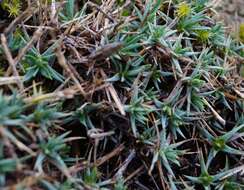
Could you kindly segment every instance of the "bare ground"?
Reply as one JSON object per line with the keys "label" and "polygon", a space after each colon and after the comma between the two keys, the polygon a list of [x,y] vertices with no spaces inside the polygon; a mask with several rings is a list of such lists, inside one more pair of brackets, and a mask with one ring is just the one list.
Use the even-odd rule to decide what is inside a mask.
{"label": "bare ground", "polygon": [[219,0],[217,6],[219,7],[218,16],[219,19],[224,21],[224,23],[228,26],[229,30],[235,33],[238,33],[240,24],[243,23],[244,23],[244,0]]}

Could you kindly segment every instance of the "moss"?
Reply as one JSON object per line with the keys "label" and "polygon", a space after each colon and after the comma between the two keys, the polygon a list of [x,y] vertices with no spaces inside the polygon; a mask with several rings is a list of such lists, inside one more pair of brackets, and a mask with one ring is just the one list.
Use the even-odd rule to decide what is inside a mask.
{"label": "moss", "polygon": [[182,2],[178,7],[176,13],[177,11],[177,15],[180,19],[181,18],[188,16],[191,12],[191,8],[190,5],[184,2]]}
{"label": "moss", "polygon": [[198,30],[200,31],[196,31],[197,36],[200,41],[204,43],[205,43],[209,40],[210,34],[210,32],[206,30]]}
{"label": "moss", "polygon": [[244,23],[242,23],[241,25],[240,23],[239,36],[240,40],[244,43]]}
{"label": "moss", "polygon": [[218,151],[221,150],[223,150],[225,147],[225,140],[221,138],[217,138],[213,140],[213,148]]}
{"label": "moss", "polygon": [[203,173],[200,178],[201,181],[203,185],[207,187],[208,186],[213,182],[213,177],[211,176],[207,173]]}
{"label": "moss", "polygon": [[19,0],[4,0],[1,5],[4,10],[8,11],[10,17],[16,17],[20,14],[21,8],[21,1]]}

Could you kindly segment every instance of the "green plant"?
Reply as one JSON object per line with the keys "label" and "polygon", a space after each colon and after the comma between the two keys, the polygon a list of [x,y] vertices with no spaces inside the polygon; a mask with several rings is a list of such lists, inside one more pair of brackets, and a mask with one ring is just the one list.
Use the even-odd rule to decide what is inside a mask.
{"label": "green plant", "polygon": [[244,24],[240,24],[239,35],[240,38],[243,43],[244,41]]}
{"label": "green plant", "polygon": [[26,55],[24,60],[28,65],[26,69],[25,80],[27,81],[31,79],[39,74],[51,80],[54,79],[55,79],[61,82],[63,81],[63,76],[61,75],[49,65],[49,62],[54,56],[55,55],[50,52],[45,52],[42,54],[40,54],[34,47],[29,54]]}
{"label": "green plant", "polygon": [[7,10],[9,12],[9,16],[11,17],[15,17],[19,15],[21,10],[21,1],[19,0],[3,0],[3,2],[1,2],[1,7],[2,5],[3,9]]}
{"label": "green plant", "polygon": [[125,105],[125,111],[129,113],[130,115],[131,120],[131,125],[134,136],[138,137],[138,132],[137,125],[139,126],[140,124],[145,125],[145,124],[147,120],[146,116],[155,109],[155,108],[151,106],[144,103],[144,98],[143,96],[139,97],[139,92],[137,88],[133,90],[133,93],[132,98],[129,105]]}
{"label": "green plant", "polygon": [[[221,183],[221,179],[225,179],[230,176],[234,175],[236,170],[239,170],[239,168],[235,168],[231,169],[225,168],[227,170],[222,171],[215,175],[210,175],[208,171],[208,166],[205,164],[204,159],[202,153],[200,153],[200,159],[201,173],[199,177],[196,177],[186,176],[188,179],[195,183],[197,183],[201,184],[204,188],[205,189],[211,189],[211,187],[215,186]],[[226,187],[227,189],[227,186]]]}
{"label": "green plant", "polygon": [[62,157],[63,154],[68,151],[68,147],[66,143],[69,140],[65,138],[69,133],[70,132],[68,132],[56,137],[50,137],[47,139],[40,137],[39,142],[40,140],[39,146],[41,151],[37,156],[34,168],[41,172],[43,172],[43,170],[42,168],[46,160],[50,161],[68,177],[71,177],[68,171],[68,169]]}
{"label": "green plant", "polygon": [[76,4],[75,0],[67,0],[65,4],[64,8],[62,12],[59,12],[59,16],[62,22],[64,23],[68,23],[73,20],[82,19],[82,17],[86,9],[86,4],[80,11],[76,12],[75,7],[75,2]]}
{"label": "green plant", "polygon": [[[4,18],[0,23],[1,36],[0,57],[0,189],[39,189],[54,190],[83,189],[93,190],[160,189],[184,190],[201,189],[243,189],[241,174],[243,170],[242,158],[244,149],[243,142],[244,104],[243,97],[243,79],[240,73],[244,55],[242,43],[228,35],[223,24],[214,18],[215,13],[211,2],[207,0],[182,0],[100,1],[78,1],[72,0],[62,1],[12,1],[4,0],[2,4]],[[11,13],[9,7],[17,2],[21,5]],[[6,18],[6,12],[17,16]],[[3,4],[9,3],[5,8]]]}
{"label": "green plant", "polygon": [[232,142],[231,141],[241,137],[243,135],[237,136],[236,137],[237,132],[244,129],[244,125],[239,125],[241,126],[235,127],[230,131],[221,136],[218,136],[216,137],[212,135],[205,129],[201,129],[204,135],[207,139],[211,145],[212,147],[209,154],[208,163],[209,164],[219,151],[222,151],[231,154],[244,155],[244,152],[233,148],[226,144],[228,143]]}
{"label": "green plant", "polygon": [[170,140],[171,142],[169,135],[167,138],[166,133],[166,132],[164,129],[160,135],[160,145],[159,149],[155,152],[153,158],[150,171],[154,168],[154,165],[158,159],[159,160],[163,163],[162,164],[166,169],[169,174],[170,175],[174,177],[175,177],[175,175],[171,167],[171,164],[174,164],[180,167],[180,164],[179,157],[186,154],[186,151],[177,149],[180,146],[187,141],[183,141],[176,143],[171,143]]}
{"label": "green plant", "polygon": [[121,178],[120,177],[117,181],[117,182],[114,187],[115,190],[127,190],[127,188],[125,184],[124,183],[123,179]]}
{"label": "green plant", "polygon": [[185,2],[183,2],[179,4],[177,9],[177,13],[176,11],[178,17],[181,18],[186,17],[191,13],[191,9],[190,5]]}

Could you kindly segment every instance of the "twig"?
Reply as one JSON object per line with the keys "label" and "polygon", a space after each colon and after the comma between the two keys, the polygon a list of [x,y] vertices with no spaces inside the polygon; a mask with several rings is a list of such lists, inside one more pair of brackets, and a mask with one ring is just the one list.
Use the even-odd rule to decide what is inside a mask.
{"label": "twig", "polygon": [[[56,11],[56,1],[54,0],[52,0],[51,5],[51,20],[54,20],[55,19]],[[55,20],[55,22],[56,22],[56,21]]]}
{"label": "twig", "polygon": [[242,99],[244,99],[244,94],[235,88],[232,88],[235,93]]}
{"label": "twig", "polygon": [[78,80],[75,76],[73,72],[71,70],[67,64],[66,60],[62,52],[61,53],[61,49],[62,48],[58,47],[56,52],[58,60],[58,62],[63,69],[67,72],[70,77],[75,83],[78,87],[81,93],[85,98],[86,96],[86,94],[83,88]]}
{"label": "twig", "polygon": [[125,147],[123,144],[119,146],[113,150],[113,151],[102,157],[97,160],[97,166],[100,166],[101,165],[113,157],[117,155],[122,152],[125,148]]}
{"label": "twig", "polygon": [[69,99],[73,98],[73,96],[77,93],[78,89],[77,91],[76,87],[70,87],[72,88],[68,88],[62,91],[54,92],[45,94],[37,95],[39,96],[28,97],[24,99],[24,102],[28,104],[35,104],[41,101],[46,101],[56,99],[61,99],[66,98],[64,99]]}
{"label": "twig", "polygon": [[[112,84],[110,84],[107,88],[112,97],[114,101],[117,106],[118,109],[122,115],[126,115],[123,104],[121,102],[117,93]],[[101,71],[101,75],[102,73],[103,77],[107,78],[107,77],[104,71],[102,69]]]}
{"label": "twig", "polygon": [[160,181],[163,188],[164,189],[166,189],[166,185],[168,184],[165,183],[165,179],[163,171],[161,162],[160,161],[159,159],[157,162],[158,172],[159,170]]}
{"label": "twig", "polygon": [[121,177],[131,161],[132,161],[135,156],[135,150],[133,149],[127,158],[124,162],[123,164],[117,172],[116,171],[115,178]]}
{"label": "twig", "polygon": [[1,126],[0,127],[0,135],[5,136],[9,138],[11,142],[13,142],[19,149],[24,151],[28,153],[32,156],[36,156],[36,153],[31,149],[20,141],[12,134],[5,128]]}
{"label": "twig", "polygon": [[22,76],[18,77],[14,76],[12,77],[0,77],[0,85],[6,85],[18,83],[20,81],[22,80],[20,79],[24,78]]}
{"label": "twig", "polygon": [[[103,164],[107,161],[114,157],[115,156],[120,154],[125,148],[126,147],[122,144],[116,148],[112,151],[104,156],[99,158],[100,159],[97,159],[96,165],[97,167]],[[82,170],[87,167],[91,167],[95,165],[95,163],[88,164],[90,163],[86,161],[83,162],[77,165],[73,166],[69,168],[70,173],[76,173]]]}
{"label": "twig", "polygon": [[133,178],[135,176],[139,173],[144,169],[144,166],[143,165],[141,166],[129,175],[124,181],[126,182]]}
{"label": "twig", "polygon": [[227,124],[226,123],[226,122],[214,109],[208,102],[205,98],[203,98],[204,102],[210,109],[214,115],[217,120],[223,125]]}
{"label": "twig", "polygon": [[1,41],[4,53],[5,53],[7,59],[9,64],[13,71],[14,76],[15,76],[18,81],[17,84],[21,91],[25,90],[24,89],[24,86],[21,80],[20,79],[19,74],[16,68],[15,63],[15,62],[9,49],[7,45],[7,41],[5,35],[3,34],[1,34]]}
{"label": "twig", "polygon": [[20,50],[16,58],[15,59],[15,64],[16,64],[23,58],[26,53],[36,41],[40,38],[44,31],[43,27],[40,26],[35,32],[33,35],[33,36],[29,42],[27,43],[25,47]]}
{"label": "twig", "polygon": [[100,12],[104,14],[111,22],[115,22],[116,21],[103,10],[102,9],[102,8],[95,4],[91,2],[89,2],[87,3],[94,7]]}

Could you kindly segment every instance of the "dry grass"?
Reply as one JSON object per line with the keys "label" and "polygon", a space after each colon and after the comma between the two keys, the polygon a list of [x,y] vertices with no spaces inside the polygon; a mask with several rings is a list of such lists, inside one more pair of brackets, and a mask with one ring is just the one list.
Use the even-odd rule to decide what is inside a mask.
{"label": "dry grass", "polygon": [[[2,1],[2,21],[0,22],[1,38],[0,57],[1,61],[0,74],[0,189],[45,189],[49,190],[80,189],[110,189],[121,190],[132,189],[151,190],[168,189],[172,190],[189,189],[243,189],[244,123],[244,86],[242,72],[244,57],[243,44],[226,35],[225,27],[214,19],[215,13],[213,7],[215,3],[202,0],[192,1],[130,0],[77,1],[73,0],[61,1],[20,1]],[[15,15],[14,5],[19,8]],[[13,10],[7,6],[3,6],[7,2]]]}

